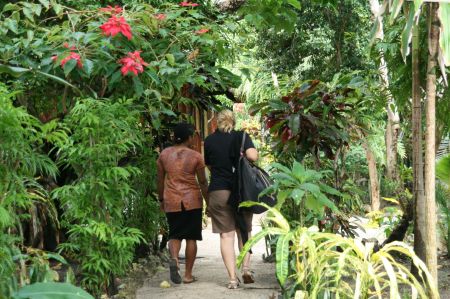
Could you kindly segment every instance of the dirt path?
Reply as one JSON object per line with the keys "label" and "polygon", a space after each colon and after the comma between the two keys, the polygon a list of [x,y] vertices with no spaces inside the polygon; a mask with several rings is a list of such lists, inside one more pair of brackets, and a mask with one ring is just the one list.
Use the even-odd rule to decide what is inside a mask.
{"label": "dirt path", "polygon": [[[159,272],[154,276],[146,281],[143,286],[136,293],[136,299],[143,299],[151,298],[172,299],[178,298],[189,299],[200,298],[217,299],[240,298],[251,299],[266,299],[278,297],[279,289],[275,276],[275,263],[265,263],[261,257],[265,252],[264,241],[260,241],[253,249],[252,268],[254,270],[256,283],[247,285],[241,284],[240,288],[236,290],[229,290],[225,287],[228,281],[226,270],[220,255],[219,236],[211,232],[211,225],[209,225],[203,232],[203,241],[198,242],[198,256],[194,268],[194,275],[198,278],[197,282],[190,284],[184,284],[176,285],[171,283],[171,288],[161,288],[160,283],[165,280],[170,282],[168,269]],[[261,230],[259,223],[259,219],[255,216],[253,229],[255,233]],[[182,275],[184,270],[184,260],[181,260],[181,269]],[[180,254],[184,258],[184,246]]]}

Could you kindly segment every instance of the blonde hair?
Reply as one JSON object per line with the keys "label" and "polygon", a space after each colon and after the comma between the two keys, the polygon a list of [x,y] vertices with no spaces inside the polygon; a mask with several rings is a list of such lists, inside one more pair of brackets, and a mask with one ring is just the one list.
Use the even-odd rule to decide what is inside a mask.
{"label": "blonde hair", "polygon": [[233,112],[229,110],[225,109],[225,110],[220,111],[217,116],[217,126],[219,130],[219,131],[227,133],[231,132],[234,128],[235,124],[235,120]]}

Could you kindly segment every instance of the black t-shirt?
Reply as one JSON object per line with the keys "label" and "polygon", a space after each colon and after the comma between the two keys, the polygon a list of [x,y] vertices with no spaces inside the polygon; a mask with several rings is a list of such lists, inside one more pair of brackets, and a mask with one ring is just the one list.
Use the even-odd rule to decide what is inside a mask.
{"label": "black t-shirt", "polygon": [[[204,147],[205,164],[210,167],[211,173],[211,179],[208,191],[223,190],[232,190],[233,184],[233,166],[236,160],[239,156],[239,152],[242,141],[242,131],[233,131],[230,133],[224,133],[217,130],[205,139]],[[244,148],[244,152],[250,148],[255,148],[250,136],[246,133]]]}

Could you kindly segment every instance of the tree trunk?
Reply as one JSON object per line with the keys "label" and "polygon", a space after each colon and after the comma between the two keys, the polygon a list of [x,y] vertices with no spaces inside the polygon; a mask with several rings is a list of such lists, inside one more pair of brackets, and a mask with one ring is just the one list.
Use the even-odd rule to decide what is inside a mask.
{"label": "tree trunk", "polygon": [[[385,138],[386,144],[386,176],[388,179],[398,181],[399,177],[397,158],[397,146],[400,126],[399,125],[400,120],[394,99],[389,89],[389,79],[388,70],[383,51],[379,51],[380,56],[379,73],[381,86],[386,96],[387,102],[386,106],[388,119]],[[378,0],[369,0],[372,13],[375,18],[379,18],[380,23],[382,23],[381,11],[382,9],[379,4]],[[382,28],[376,34],[376,38],[382,39],[384,34]]]}
{"label": "tree trunk", "polygon": [[389,97],[387,103],[387,111],[388,119],[385,138],[386,140],[386,177],[391,180],[395,181],[399,181],[399,176],[397,158],[397,148],[399,132],[400,127],[399,124],[399,116],[396,110],[394,102],[392,98],[393,97]]}
{"label": "tree trunk", "polygon": [[413,163],[413,199],[415,204],[414,207],[414,251],[421,260],[425,262],[426,258],[425,253],[425,202],[424,193],[423,170],[422,129],[422,109],[420,83],[419,62],[419,27],[415,25],[413,29],[412,46],[412,118],[412,145],[413,151],[412,155]]}
{"label": "tree trunk", "polygon": [[439,24],[437,13],[439,5],[438,3],[430,3],[428,23],[428,49],[429,53],[428,58],[426,86],[426,120],[425,143],[425,173],[424,178],[425,208],[426,218],[425,222],[426,226],[426,264],[432,276],[435,280],[435,285],[437,288],[437,250],[436,225],[437,219],[436,214],[435,191],[435,143],[436,129],[435,125],[436,79],[437,55],[438,50]]}
{"label": "tree trunk", "polygon": [[371,207],[372,211],[378,211],[380,208],[380,192],[377,168],[376,161],[375,157],[366,140],[364,140],[362,145],[365,150],[367,162],[368,164],[369,174],[371,198]]}
{"label": "tree trunk", "polygon": [[381,81],[381,84],[386,94],[387,99],[387,103],[386,107],[388,119],[385,138],[386,142],[386,177],[391,180],[399,181],[399,175],[397,159],[397,149],[398,139],[400,127],[400,119],[396,104],[394,99],[389,89],[389,83],[388,70],[386,62],[384,58],[384,53],[380,52],[380,64],[379,69]]}

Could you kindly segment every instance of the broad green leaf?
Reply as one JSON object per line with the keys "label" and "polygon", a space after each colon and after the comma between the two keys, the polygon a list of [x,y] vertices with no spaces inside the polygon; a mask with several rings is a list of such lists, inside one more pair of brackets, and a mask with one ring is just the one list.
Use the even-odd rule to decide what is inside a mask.
{"label": "broad green leaf", "polygon": [[334,212],[338,212],[338,209],[336,205],[322,193],[320,193],[316,195],[316,199],[323,205],[329,208]]}
{"label": "broad green leaf", "polygon": [[32,9],[27,7],[24,7],[22,11],[23,11],[23,13],[30,21],[34,22],[33,13]]}
{"label": "broad green leaf", "polygon": [[23,299],[27,298],[38,299],[95,299],[92,296],[82,289],[67,283],[46,282],[44,283],[37,283],[25,286],[18,291],[15,295],[16,298]]}
{"label": "broad green leaf", "polygon": [[19,8],[19,6],[15,4],[11,3],[7,3],[3,8],[2,12],[13,11],[17,11]]}
{"label": "broad green leaf", "polygon": [[280,190],[277,194],[277,206],[281,207],[288,196],[291,194],[292,190],[290,189],[286,189],[284,190]]}
{"label": "broad green leaf", "polygon": [[175,64],[175,59],[174,55],[169,53],[170,54],[167,54],[165,55],[167,60],[169,64],[169,65],[174,66]]}
{"label": "broad green leaf", "polygon": [[293,165],[292,172],[296,178],[300,181],[303,179],[304,175],[305,169],[302,164],[297,161],[294,161]]}
{"label": "broad green leaf", "polygon": [[83,67],[86,73],[90,76],[92,72],[94,65],[92,61],[93,60],[85,59],[83,62]]}
{"label": "broad green leaf", "polygon": [[449,186],[450,186],[450,155],[439,160],[437,164],[436,165],[436,176],[442,181]]}
{"label": "broad green leaf", "polygon": [[342,193],[341,193],[337,190],[325,184],[321,183],[319,183],[320,189],[325,192],[329,194],[335,195],[338,196],[342,196]]}
{"label": "broad green leaf", "polygon": [[300,203],[302,199],[305,194],[305,191],[300,189],[294,189],[290,195],[291,197],[297,205],[300,204]]}
{"label": "broad green leaf", "polygon": [[36,16],[40,16],[42,10],[42,6],[39,4],[33,4],[31,8],[33,12]]}
{"label": "broad green leaf", "polygon": [[305,183],[301,185],[301,188],[314,194],[321,193],[320,188],[318,185],[311,183]]}
{"label": "broad green leaf", "polygon": [[67,77],[70,73],[75,67],[77,65],[77,61],[74,59],[70,59],[65,63],[63,68],[65,76]]}
{"label": "broad green leaf", "polygon": [[59,15],[62,11],[63,10],[62,6],[55,1],[56,0],[51,0],[50,2],[56,15]]}
{"label": "broad green leaf", "polygon": [[440,31],[439,43],[442,56],[445,66],[450,66],[450,3],[440,3],[439,5],[438,16],[441,22]]}
{"label": "broad green leaf", "polygon": [[301,5],[300,1],[296,0],[287,0],[287,3],[297,9],[301,9]]}
{"label": "broad green leaf", "polygon": [[34,36],[34,31],[32,30],[28,30],[27,33],[27,38],[28,42],[31,42]]}
{"label": "broad green leaf", "polygon": [[47,9],[49,9],[50,5],[50,4],[49,0],[39,0],[40,3]]}
{"label": "broad green leaf", "polygon": [[321,216],[323,215],[324,209],[324,205],[316,198],[310,195],[311,196],[307,196],[305,202],[305,207],[315,212]]}
{"label": "broad green leaf", "polygon": [[292,238],[292,232],[290,232],[285,235],[280,235],[277,242],[276,251],[276,274],[278,279],[281,286],[284,286],[288,275],[289,269],[289,244]]}
{"label": "broad green leaf", "polygon": [[28,69],[20,67],[16,67],[0,64],[0,73],[7,73],[15,77],[18,77],[25,73],[30,71],[30,69]]}
{"label": "broad green leaf", "polygon": [[4,20],[4,25],[11,31],[17,34],[18,34],[18,24],[16,20],[12,18],[6,18],[5,22]]}

